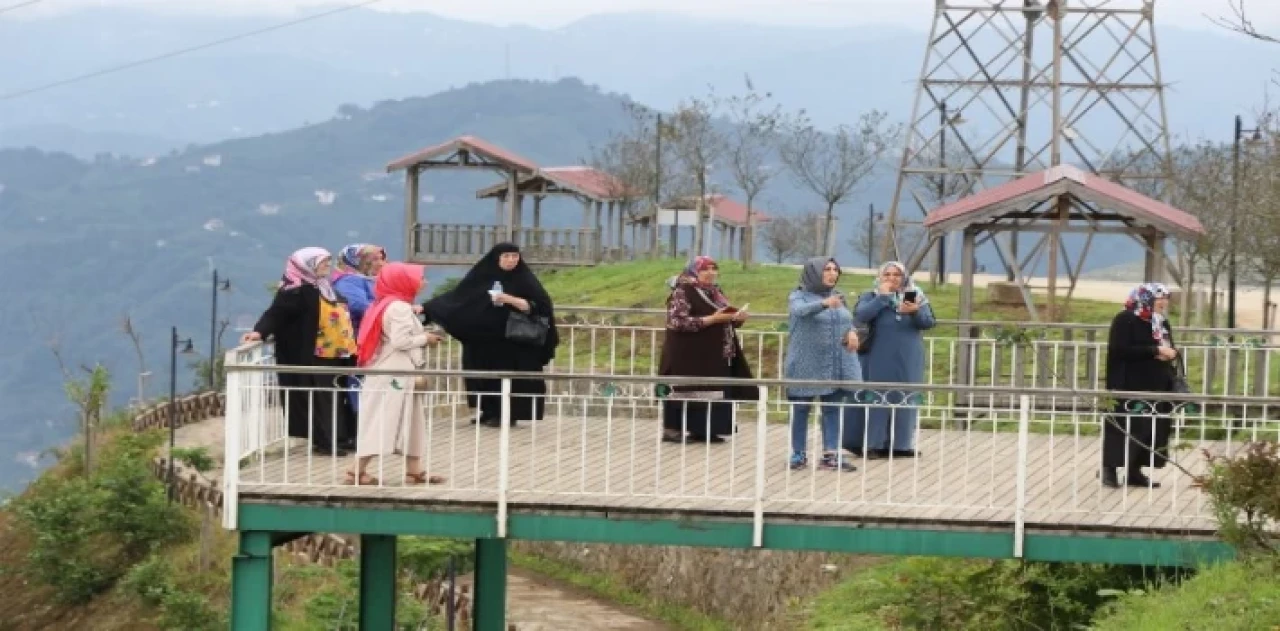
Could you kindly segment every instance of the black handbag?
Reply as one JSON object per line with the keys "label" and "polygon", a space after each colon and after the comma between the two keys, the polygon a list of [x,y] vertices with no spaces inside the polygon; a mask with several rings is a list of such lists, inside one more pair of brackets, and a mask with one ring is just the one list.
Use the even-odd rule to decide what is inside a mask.
{"label": "black handbag", "polygon": [[1180,394],[1191,394],[1192,391],[1188,381],[1185,360],[1179,352],[1175,368],[1175,375],[1173,383],[1173,392]]}
{"label": "black handbag", "polygon": [[550,326],[549,318],[512,310],[508,315],[505,333],[506,339],[517,343],[540,347],[545,345]]}

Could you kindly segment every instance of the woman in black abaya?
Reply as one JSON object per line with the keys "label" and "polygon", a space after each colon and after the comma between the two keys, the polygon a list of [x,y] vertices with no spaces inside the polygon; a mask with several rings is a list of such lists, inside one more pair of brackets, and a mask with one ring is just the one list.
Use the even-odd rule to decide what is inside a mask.
{"label": "woman in black abaya", "polygon": [[[474,265],[454,289],[425,303],[424,314],[429,321],[438,325],[462,344],[462,369],[470,371],[540,372],[553,359],[559,340],[555,325],[552,300],[521,256],[519,248],[512,243],[499,243]],[[465,382],[468,393],[468,406],[479,410],[479,423],[496,428],[500,423],[501,397],[501,380],[469,377]],[[542,419],[545,405],[546,383],[541,379],[520,379],[512,381],[511,422]],[[506,335],[508,318],[514,311],[544,317],[550,324],[544,344],[537,346],[509,340]]]}

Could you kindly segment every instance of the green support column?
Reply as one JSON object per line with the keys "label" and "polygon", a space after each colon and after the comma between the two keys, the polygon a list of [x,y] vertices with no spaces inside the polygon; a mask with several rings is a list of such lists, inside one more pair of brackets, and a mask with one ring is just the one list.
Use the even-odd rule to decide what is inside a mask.
{"label": "green support column", "polygon": [[475,540],[474,600],[473,605],[474,631],[505,631],[506,580],[507,564],[505,539],[484,538]]}
{"label": "green support column", "polygon": [[234,631],[268,631],[271,627],[273,566],[271,533],[259,531],[240,532],[240,551],[233,560],[231,626]]}
{"label": "green support column", "polygon": [[359,627],[361,631],[390,631],[395,630],[397,582],[397,538],[393,535],[361,535],[360,568]]}

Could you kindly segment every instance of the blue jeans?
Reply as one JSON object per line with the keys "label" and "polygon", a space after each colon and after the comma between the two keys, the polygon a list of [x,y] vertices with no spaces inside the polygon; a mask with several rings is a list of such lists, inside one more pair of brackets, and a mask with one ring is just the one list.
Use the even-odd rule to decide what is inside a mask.
{"label": "blue jeans", "polygon": [[[840,433],[842,425],[842,417],[854,411],[842,405],[848,401],[848,392],[838,391],[831,394],[818,397],[821,404],[820,418],[823,452],[838,452],[840,448]],[[791,423],[792,453],[805,453],[807,444],[810,412],[812,405],[812,398],[798,398],[788,396],[792,408]]]}

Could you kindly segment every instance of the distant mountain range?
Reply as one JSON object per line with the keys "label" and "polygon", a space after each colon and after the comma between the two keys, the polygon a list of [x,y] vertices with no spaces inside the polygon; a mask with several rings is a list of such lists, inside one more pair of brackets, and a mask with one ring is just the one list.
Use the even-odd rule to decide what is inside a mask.
{"label": "distant mountain range", "polygon": [[[382,100],[430,94],[473,83],[512,78],[548,80],[571,75],[658,107],[669,107],[684,96],[705,94],[709,85],[736,90],[746,73],[788,107],[806,109],[821,126],[853,121],[867,109],[882,109],[902,121],[910,111],[931,15],[921,12],[918,28],[809,28],[750,25],[649,14],[619,14],[586,18],[562,28],[501,27],[447,19],[424,13],[352,11],[135,69],[0,102],[0,146],[34,146],[88,157],[106,151],[138,156],[156,155],[185,145],[279,131],[330,118],[342,102],[367,106]],[[134,9],[98,8],[38,20],[0,19],[0,59],[21,63],[0,63],[0,94],[9,94],[108,67],[269,26],[282,18],[157,14]],[[1163,76],[1169,84],[1170,127],[1177,134],[1228,136],[1230,117],[1259,103],[1277,60],[1276,48],[1218,31],[1189,31],[1169,27],[1159,32]]]}

